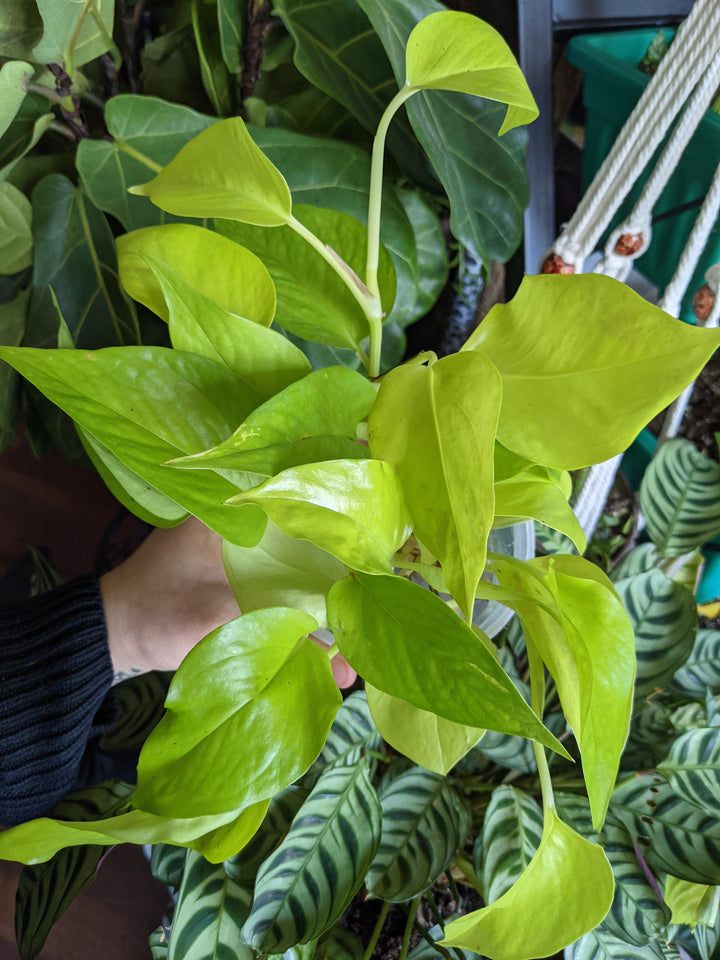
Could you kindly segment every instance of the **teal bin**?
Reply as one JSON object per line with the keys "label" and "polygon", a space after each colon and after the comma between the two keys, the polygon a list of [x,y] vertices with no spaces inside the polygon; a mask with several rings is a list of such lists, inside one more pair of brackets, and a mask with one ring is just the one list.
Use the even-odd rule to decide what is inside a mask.
{"label": "teal bin", "polygon": [[[656,32],[653,28],[613,33],[575,36],[568,44],[565,57],[584,72],[583,101],[587,109],[583,172],[584,186],[588,186],[650,79],[637,67]],[[655,207],[652,243],[646,254],[637,261],[637,268],[662,290],[671,279],[698,212],[698,208],[708,189],[720,157],[720,115],[708,110]],[[720,224],[716,224],[684,299],[681,312],[682,319],[692,322],[691,300],[694,292],[704,281],[704,274],[708,267],[720,259]],[[661,146],[611,224],[608,233],[629,213],[660,152]],[[669,39],[674,31],[668,27],[665,32]]]}

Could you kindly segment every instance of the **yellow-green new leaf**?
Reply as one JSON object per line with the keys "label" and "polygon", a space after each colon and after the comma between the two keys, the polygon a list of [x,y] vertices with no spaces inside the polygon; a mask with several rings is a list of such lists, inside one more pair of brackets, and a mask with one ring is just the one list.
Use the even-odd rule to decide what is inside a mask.
{"label": "yellow-green new leaf", "polygon": [[668,875],[665,885],[664,894],[665,901],[672,911],[671,924],[686,924],[692,928],[699,924],[712,927],[716,926],[720,904],[720,886],[713,886],[695,883]]}
{"label": "yellow-green new leaf", "polygon": [[467,13],[452,11],[439,11],[422,19],[412,31],[408,39],[406,54],[406,84],[411,87],[449,90],[476,95],[509,105],[500,131],[501,135],[514,127],[532,122],[538,115],[538,109],[516,60],[506,42],[498,32],[477,17]]}
{"label": "yellow-green new leaf", "polygon": [[525,594],[528,600],[513,603],[520,617],[527,641],[535,645],[556,683],[564,713],[574,732],[582,756],[583,770],[596,830],[601,826],[614,785],[629,726],[635,678],[635,641],[631,623],[611,583],[597,566],[579,557],[553,556],[525,562],[506,557],[494,557],[492,568],[502,585]]}
{"label": "yellow-green new leaf", "polygon": [[420,766],[442,775],[447,774],[458,761],[478,742],[485,732],[484,728],[477,728],[454,722],[431,712],[418,708],[407,702],[384,692],[367,683],[365,687],[369,707],[376,726],[382,738],[394,748]]}
{"label": "yellow-green new leaf", "polygon": [[458,353],[427,365],[404,365],[385,376],[369,420],[369,442],[372,455],[392,464],[400,476],[416,534],[440,561],[447,586],[465,613],[472,608],[475,589],[484,571],[487,539],[494,518],[493,469],[494,444],[502,393],[501,379],[492,362],[479,354]]}
{"label": "yellow-green new leaf", "polygon": [[410,535],[411,527],[399,480],[391,466],[379,460],[340,460],[305,464],[285,470],[264,483],[231,498],[229,504],[255,504],[289,536],[311,541],[352,569],[374,574],[391,573],[391,557]]}
{"label": "yellow-green new leaf", "polygon": [[183,147],[174,159],[151,182],[129,188],[131,193],[149,197],[156,206],[174,215],[202,218],[219,217],[268,227],[285,225],[291,217],[292,199],[286,180],[255,144],[241,118],[229,118],[208,128]]}
{"label": "yellow-green new leaf", "polygon": [[529,471],[525,471],[513,477],[495,484],[495,517],[494,524],[496,528],[510,525],[522,519],[531,519],[539,521],[569,537],[580,553],[584,553],[587,544],[585,535],[576,516],[568,502],[564,478],[568,475],[564,474],[558,479]]}
{"label": "yellow-green new leaf", "polygon": [[599,924],[608,912],[613,901],[614,883],[611,867],[601,847],[585,839],[560,820],[552,809],[546,813],[541,844],[526,870],[505,894],[488,906],[451,922],[446,927],[442,946],[469,949],[492,960],[526,960],[553,955]]}
{"label": "yellow-green new leaf", "polygon": [[697,374],[720,344],[720,330],[696,328],[667,315],[618,281],[598,274],[526,276],[511,302],[496,305],[462,349],[486,354],[496,364],[503,380],[503,400],[498,429],[498,440],[509,449],[536,462],[561,469],[576,469],[609,459],[625,450],[646,423],[666,406]]}
{"label": "yellow-green new leaf", "polygon": [[153,257],[175,270],[189,285],[231,313],[267,327],[274,318],[276,302],[275,287],[267,269],[259,258],[244,247],[211,230],[190,224],[166,224],[132,231],[117,238],[118,268],[122,285],[131,297],[145,305],[164,320],[168,321],[169,311],[161,286],[147,259]]}

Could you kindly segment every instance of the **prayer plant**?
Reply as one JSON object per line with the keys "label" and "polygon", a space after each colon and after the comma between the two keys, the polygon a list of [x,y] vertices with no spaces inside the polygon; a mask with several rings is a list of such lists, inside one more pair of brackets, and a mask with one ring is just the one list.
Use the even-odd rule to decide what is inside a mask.
{"label": "prayer plant", "polygon": [[[508,48],[496,31],[470,15],[432,8],[417,24],[404,4],[358,0],[399,76],[399,90],[383,112],[374,141],[365,222],[326,206],[298,204],[282,174],[235,117],[210,124],[122,201],[197,221],[144,226],[118,238],[119,275],[126,293],[167,321],[172,348],[134,345],[92,350],[2,346],[0,356],[74,420],[87,453],[120,501],[160,527],[175,525],[192,513],[223,537],[227,572],[244,615],[211,633],[188,655],[169,686],[165,714],[142,747],[135,791],[110,786],[94,820],[69,806],[58,819],[42,818],[0,835],[0,856],[38,865],[66,846],[161,842],[190,849],[178,918],[203,906],[192,891],[221,882],[235,921],[224,928],[237,957],[264,956],[311,943],[295,954],[309,957],[361,885],[390,901],[416,898],[463,844],[471,822],[461,799],[443,793],[446,775],[488,731],[531,740],[543,802],[533,815],[539,846],[512,881],[480,908],[446,924],[438,950],[466,950],[499,960],[550,955],[597,927],[613,904],[613,871],[596,836],[606,816],[630,722],[636,672],[633,628],[611,581],[590,562],[568,554],[523,561],[486,552],[491,529],[534,518],[568,534],[582,551],[585,540],[568,503],[569,472],[623,452],[644,424],[684,388],[720,344],[720,331],[689,328],[603,275],[526,277],[511,303],[496,306],[459,353],[439,359],[427,351],[380,375],[384,322],[412,309],[392,256],[383,245],[383,160],[389,127],[404,106],[450,199],[452,228],[461,236],[469,221],[463,193],[474,171],[458,169],[438,132],[437,110],[461,93],[506,105],[500,133],[534,120],[536,105]],[[471,621],[477,600],[501,602],[517,613],[527,645],[530,703],[500,661],[496,647]],[[393,831],[414,802],[438,830],[412,854],[428,861],[425,882],[404,884],[405,856]],[[580,760],[589,809],[579,833],[554,797],[551,770],[573,757]],[[342,733],[354,715],[333,684],[330,660],[339,650],[365,681],[360,737]],[[378,747],[369,714],[383,739],[419,766],[388,776],[377,796],[369,777]],[[313,369],[299,343],[352,351],[358,369],[334,363]],[[573,739],[543,723],[547,670]],[[179,933],[169,957],[224,956],[192,951]],[[321,627],[334,633],[327,654],[307,638]],[[286,881],[285,863],[303,857],[302,881]],[[303,811],[275,856],[267,858],[303,800]],[[292,784],[311,770],[312,793]],[[245,882],[263,861],[254,894]]]}

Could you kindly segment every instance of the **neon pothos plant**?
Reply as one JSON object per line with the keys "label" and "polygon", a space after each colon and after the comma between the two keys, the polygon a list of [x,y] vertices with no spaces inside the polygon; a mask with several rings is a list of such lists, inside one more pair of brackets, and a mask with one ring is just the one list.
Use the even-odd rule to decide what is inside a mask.
{"label": "neon pothos plant", "polygon": [[[539,848],[517,880],[496,901],[445,926],[443,943],[503,960],[551,954],[599,924],[613,900],[613,874],[602,849],[569,826],[557,813],[546,749],[568,759],[568,750],[542,722],[547,668],[577,745],[594,829],[602,826],[629,726],[635,668],[633,628],[611,583],[595,566],[577,557],[560,555],[522,562],[485,550],[490,530],[531,517],[561,529],[582,548],[583,535],[567,503],[568,471],[615,456],[694,377],[720,342],[719,331],[689,328],[602,276],[527,277],[511,304],[497,306],[459,353],[442,359],[426,352],[378,378],[384,320],[393,305],[396,277],[380,241],[384,143],[392,118],[406,102],[426,111],[425,90],[461,91],[507,104],[502,132],[536,117],[534,101],[504,40],[476,17],[444,10],[423,18],[408,36],[403,83],[379,123],[373,154],[367,228],[348,215],[293,203],[286,182],[236,118],[210,125],[134,193],[177,217],[215,218],[215,230],[179,223],[132,231],[117,242],[124,289],[168,322],[172,348],[132,346],[92,351],[2,347],[0,355],[74,419],[89,454],[117,496],[142,516],[169,527],[192,513],[224,537],[227,572],[245,615],[208,635],[187,657],[171,683],[164,716],[141,750],[136,791],[118,798],[117,815],[90,822],[43,819],[11,829],[0,837],[0,855],[39,863],[67,845],[159,842],[188,847],[213,864],[238,854],[257,831],[278,795],[308,770],[322,750],[341,701],[328,662],[339,650],[366,681],[369,706],[380,734],[418,764],[445,773],[489,730],[531,739],[542,789],[543,813]],[[497,600],[518,612],[527,643],[532,704],[528,704],[501,665],[492,642],[471,622],[476,599]],[[320,937],[338,916],[335,908],[280,935],[277,917],[259,916],[274,898],[256,896],[243,936],[263,954]],[[353,871],[334,907],[345,905],[363,881],[379,891],[379,803],[359,800],[355,814],[369,823],[359,852],[346,840]],[[315,371],[283,331],[327,346],[352,348],[367,374],[333,365]],[[331,752],[325,776],[347,800],[364,775]],[[326,654],[307,639],[318,627],[330,627],[335,641]],[[382,35],[382,11],[369,1],[361,5]]]}

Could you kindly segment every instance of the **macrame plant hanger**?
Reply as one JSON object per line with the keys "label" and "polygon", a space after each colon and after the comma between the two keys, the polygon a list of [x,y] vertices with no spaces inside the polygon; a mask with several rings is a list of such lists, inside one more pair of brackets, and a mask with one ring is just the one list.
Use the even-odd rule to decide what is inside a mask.
{"label": "macrame plant hanger", "polygon": [[[594,271],[625,281],[636,259],[646,252],[652,240],[652,211],[720,84],[720,2],[716,0],[697,0],[651,79],[581,201],[541,265],[541,273],[583,273],[584,262],[596,246],[619,207],[661,143],[676,116],[680,115],[631,213],[610,234]],[[720,165],[717,170],[674,273],[658,304],[677,318],[682,301],[720,210]],[[591,536],[603,510],[621,460],[620,456],[591,468],[573,506],[586,536]],[[720,262],[707,271],[705,284],[694,294],[693,309],[698,323],[716,327],[720,319]],[[658,445],[676,434],[692,392],[691,384],[667,411]]]}

